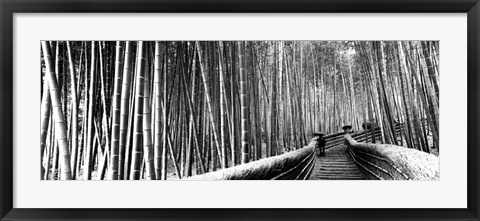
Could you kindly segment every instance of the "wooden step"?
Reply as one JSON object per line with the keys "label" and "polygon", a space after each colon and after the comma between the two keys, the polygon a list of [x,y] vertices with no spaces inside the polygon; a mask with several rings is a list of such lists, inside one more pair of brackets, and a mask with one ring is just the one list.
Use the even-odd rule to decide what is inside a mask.
{"label": "wooden step", "polygon": [[331,148],[326,151],[325,155],[321,157],[317,156],[314,167],[310,175],[309,179],[314,180],[362,180],[367,178],[361,171],[347,152],[347,148],[344,144]]}

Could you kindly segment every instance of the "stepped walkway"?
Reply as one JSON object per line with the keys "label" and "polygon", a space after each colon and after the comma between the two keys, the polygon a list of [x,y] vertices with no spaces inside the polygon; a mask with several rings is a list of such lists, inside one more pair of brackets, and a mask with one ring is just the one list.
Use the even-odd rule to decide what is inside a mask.
{"label": "stepped walkway", "polygon": [[347,145],[339,145],[329,149],[325,151],[325,156],[320,157],[316,155],[315,163],[314,167],[309,177],[309,180],[362,180],[367,179],[363,172],[358,168],[351,156],[347,151]]}

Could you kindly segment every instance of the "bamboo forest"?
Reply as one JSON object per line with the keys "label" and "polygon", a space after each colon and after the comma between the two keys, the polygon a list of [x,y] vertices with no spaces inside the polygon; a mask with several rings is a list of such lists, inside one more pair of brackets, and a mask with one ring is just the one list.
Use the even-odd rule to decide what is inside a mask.
{"label": "bamboo forest", "polygon": [[41,41],[41,101],[40,180],[272,180],[283,179],[304,180],[311,179],[409,179],[439,179],[439,41]]}

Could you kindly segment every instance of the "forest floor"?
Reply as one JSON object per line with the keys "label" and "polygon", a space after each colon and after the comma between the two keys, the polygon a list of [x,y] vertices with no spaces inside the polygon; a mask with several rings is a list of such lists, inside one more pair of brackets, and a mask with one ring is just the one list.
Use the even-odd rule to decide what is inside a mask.
{"label": "forest floor", "polygon": [[[432,154],[436,156],[439,156],[439,149],[436,147],[435,146],[433,142],[433,137],[431,133],[430,133],[428,134],[427,135],[427,139],[428,145],[430,148],[430,154]],[[401,138],[403,139],[397,139],[398,145],[400,145],[406,147],[407,147],[406,141],[404,137]]]}
{"label": "forest floor", "polygon": [[[176,172],[174,165],[170,158],[169,159],[167,166],[167,180],[177,180],[179,179]],[[262,143],[262,154],[263,158],[265,158],[267,151],[267,145],[266,143]],[[197,171],[194,169],[193,169],[192,173],[194,174],[192,175],[197,175]],[[213,170],[208,171],[211,172],[221,169],[218,164],[218,166],[215,170],[211,171]],[[193,168],[196,168],[198,166],[195,164],[194,163]],[[280,143],[279,142],[279,147],[282,147]],[[283,154],[283,152],[282,150],[280,154],[278,155]],[[283,147],[278,149],[282,149],[283,151]]]}
{"label": "forest floor", "polygon": [[[179,178],[173,162],[170,157],[169,159],[168,157],[167,166],[167,180],[179,180]],[[99,174],[96,167],[95,167],[91,174],[91,180],[100,180],[99,178]],[[75,180],[84,180],[83,177],[83,166],[78,173],[77,175],[77,179]],[[266,156],[266,145],[267,144],[263,143],[262,148],[262,156]],[[58,179],[58,172],[54,172],[53,175],[50,175],[50,179]],[[193,163],[193,172],[192,170],[193,175],[197,175],[196,171],[197,165]],[[219,165],[218,165],[216,170],[220,169]]]}

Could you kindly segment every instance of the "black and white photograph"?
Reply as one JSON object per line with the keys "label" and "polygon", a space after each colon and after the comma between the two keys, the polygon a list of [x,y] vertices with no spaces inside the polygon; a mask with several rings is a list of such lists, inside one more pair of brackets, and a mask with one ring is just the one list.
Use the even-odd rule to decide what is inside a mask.
{"label": "black and white photograph", "polygon": [[261,180],[314,180],[318,182],[333,180],[440,180],[439,133],[440,41],[361,41],[357,40],[305,41],[273,41],[267,40],[245,41],[76,41],[45,40],[40,42],[41,75],[40,140],[40,180],[157,180],[170,181]]}

